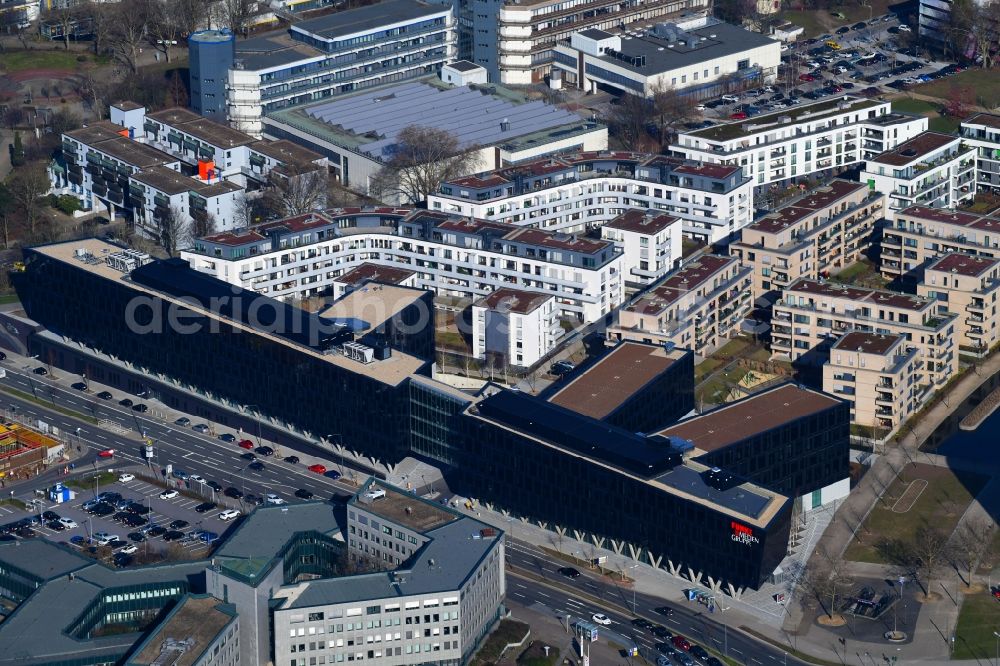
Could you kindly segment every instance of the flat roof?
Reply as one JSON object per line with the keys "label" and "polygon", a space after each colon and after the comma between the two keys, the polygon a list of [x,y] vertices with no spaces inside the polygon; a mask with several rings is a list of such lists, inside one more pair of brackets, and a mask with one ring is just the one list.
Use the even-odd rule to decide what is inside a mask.
{"label": "flat roof", "polygon": [[1000,264],[1000,259],[982,256],[978,256],[961,253],[948,253],[931,262],[925,269],[958,274],[971,277],[978,277]]}
{"label": "flat roof", "polygon": [[227,125],[213,121],[183,108],[175,107],[147,115],[147,118],[169,126],[211,145],[222,148],[249,145],[256,141],[253,137]]}
{"label": "flat roof", "polygon": [[415,271],[399,267],[385,266],[369,262],[365,262],[353,269],[334,279],[334,282],[351,285],[358,285],[370,281],[382,284],[395,285],[400,284],[416,274]]}
{"label": "flat roof", "polygon": [[667,214],[640,210],[641,209],[630,209],[603,225],[603,227],[639,233],[656,234],[676,223],[681,219]]}
{"label": "flat roof", "polygon": [[698,257],[669,274],[645,291],[640,293],[634,300],[624,307],[627,311],[650,315],[658,314],[677,301],[684,295],[699,288],[702,284],[721,271],[739,263],[735,257],[706,254]]}
{"label": "flat roof", "polygon": [[116,102],[111,106],[118,109],[125,111],[131,111],[140,109],[145,108],[139,104],[132,101],[126,100]]}
{"label": "flat roof", "polygon": [[856,331],[852,331],[844,335],[835,342],[832,349],[881,355],[885,355],[904,340],[901,335],[887,335]]}
{"label": "flat roof", "polygon": [[786,288],[786,292],[800,292],[830,298],[845,298],[853,301],[870,303],[914,311],[924,311],[933,301],[928,298],[897,292],[849,286],[833,282],[824,282],[812,279],[800,278]]}
{"label": "flat roof", "polygon": [[960,137],[929,131],[925,131],[890,150],[882,153],[871,159],[873,162],[895,166],[904,166],[920,160],[926,156],[952,143],[960,141]]}
{"label": "flat roof", "polygon": [[413,0],[384,0],[374,4],[346,10],[292,24],[291,29],[300,32],[315,35],[327,39],[335,40],[339,37],[378,30],[386,26],[448,11],[450,5],[430,4]]}
{"label": "flat roof", "polygon": [[476,305],[493,311],[510,312],[517,314],[529,314],[550,300],[554,298],[554,295],[504,287],[500,287],[477,301]]}
{"label": "flat roof", "polygon": [[369,486],[385,490],[385,496],[371,501],[358,494],[359,507],[384,518],[419,532],[429,531],[460,519],[461,515],[455,513],[440,505],[424,501],[416,501],[413,493],[405,493],[390,484],[375,481]]}
{"label": "flat roof", "polygon": [[570,250],[588,254],[594,254],[614,246],[611,242],[602,240],[594,240],[580,236],[556,232],[551,232],[528,227],[515,227],[511,231],[504,235],[503,239],[510,242],[514,241],[545,248]]}
{"label": "flat roof", "polygon": [[285,139],[279,140],[260,140],[251,144],[250,149],[284,163],[299,165],[308,165],[324,158],[323,156],[309,149]]}
{"label": "flat roof", "polygon": [[660,432],[661,436],[676,437],[692,442],[695,448],[702,452],[712,452],[801,418],[825,411],[842,403],[838,400],[823,393],[786,383],[683,421]]}
{"label": "flat roof", "polygon": [[[362,374],[389,385],[397,385],[424,367],[425,361],[401,352],[394,352],[389,359],[362,364],[335,353],[324,354],[304,344],[298,344],[285,337],[256,328],[236,319],[222,316],[196,304],[189,298],[182,299],[174,292],[184,288],[169,275],[159,275],[164,269],[149,268],[156,264],[148,264],[134,272],[126,283],[129,287],[226,323],[234,327],[291,347],[301,353],[310,355],[319,360],[339,366],[351,372]],[[29,250],[114,281],[125,281],[128,276],[106,264],[104,258],[125,248],[97,238],[90,238],[34,247]],[[206,278],[233,300],[234,292],[246,292],[246,296],[238,300],[248,309],[259,294],[242,290],[189,268],[188,278],[204,285]],[[145,268],[154,282],[174,285],[175,291],[165,291],[145,285],[137,281],[136,272]],[[75,255],[78,250],[96,259],[92,262],[85,262]],[[291,315],[308,319],[314,316],[300,310],[301,314]],[[309,336],[308,323],[304,325],[302,336]],[[173,271],[178,269],[177,261],[184,261],[176,259],[172,265]],[[155,263],[167,264],[169,259]],[[275,301],[275,308],[281,303]]]}
{"label": "flat roof", "polygon": [[681,350],[666,351],[662,346],[653,346],[635,342],[627,341],[620,344],[550,397],[549,402],[598,420],[603,419],[620,407],[650,382],[664,372],[688,352]]}
{"label": "flat roof", "polygon": [[318,314],[321,318],[334,319],[358,319],[375,328],[400,313],[407,307],[420,301],[426,292],[421,289],[374,283],[370,283],[347,293]]}
{"label": "flat roof", "polygon": [[139,182],[150,186],[157,190],[170,196],[193,191],[205,196],[217,196],[228,192],[241,191],[241,187],[225,179],[219,179],[213,182],[206,182],[193,177],[186,176],[166,166],[159,165],[147,168],[132,175],[131,178]]}
{"label": "flat roof", "polygon": [[[888,104],[881,101],[857,98],[852,96],[844,96],[804,105],[731,123],[726,123],[683,134],[712,141],[726,141],[758,133],[768,132],[783,127],[781,120],[784,116],[790,118],[791,123],[808,122]],[[839,108],[841,104],[846,104],[848,108]]]}
{"label": "flat roof", "polygon": [[458,60],[447,64],[446,66],[457,71],[464,72],[477,71],[475,70],[484,69],[480,66],[467,60]]}
{"label": "flat roof", "polygon": [[985,113],[978,113],[961,122],[963,125],[968,124],[977,125],[981,125],[995,129],[1000,129],[1000,115]]}
{"label": "flat roof", "polygon": [[101,121],[64,134],[95,150],[106,154],[122,162],[142,169],[159,165],[178,162],[178,158],[151,146],[128,138],[126,129],[107,121]]}
{"label": "flat roof", "polygon": [[934,208],[919,206],[911,206],[897,213],[897,217],[902,216],[917,218],[923,220],[993,231],[1000,228],[1000,219],[973,213],[940,208]]}
{"label": "flat roof", "polygon": [[[210,595],[200,596],[189,596],[183,598],[177,606],[171,610],[168,616],[145,640],[140,650],[126,661],[127,666],[157,666],[168,663],[172,666],[191,666],[198,661],[220,632],[236,618],[235,607],[224,604]],[[178,641],[192,641],[183,652],[169,648],[164,642],[171,639]],[[159,661],[162,654],[165,658],[169,654],[170,661],[165,662]]]}
{"label": "flat roof", "polygon": [[717,179],[726,178],[742,170],[740,166],[709,163],[700,163],[696,164],[688,163],[676,165],[673,169],[674,173],[689,175],[699,175]]}
{"label": "flat roof", "polygon": [[836,204],[845,197],[855,193],[859,190],[868,190],[867,184],[839,179],[835,179],[827,184],[816,188],[756,220],[746,227],[747,228],[767,233],[779,233],[797,224],[806,218],[815,215],[818,211],[823,211]]}

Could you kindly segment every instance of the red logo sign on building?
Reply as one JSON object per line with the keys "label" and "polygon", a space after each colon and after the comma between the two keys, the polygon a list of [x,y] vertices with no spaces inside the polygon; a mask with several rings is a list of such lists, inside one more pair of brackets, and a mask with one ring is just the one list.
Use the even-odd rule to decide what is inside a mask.
{"label": "red logo sign on building", "polygon": [[754,534],[753,530],[748,526],[742,524],[735,521],[731,521],[731,539],[736,542],[751,545],[759,543],[759,539]]}

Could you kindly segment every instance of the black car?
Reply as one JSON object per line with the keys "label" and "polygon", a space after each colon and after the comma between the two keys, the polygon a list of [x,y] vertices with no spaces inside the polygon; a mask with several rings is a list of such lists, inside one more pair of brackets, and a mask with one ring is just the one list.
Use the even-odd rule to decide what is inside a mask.
{"label": "black car", "polygon": [[130,502],[125,508],[125,510],[131,513],[139,515],[146,515],[150,512],[150,508],[143,504],[136,502]]}
{"label": "black car", "polygon": [[852,29],[856,31],[861,30],[867,27],[867,23],[862,21],[857,23],[852,26]]}
{"label": "black car", "polygon": [[133,558],[131,555],[123,553],[116,553],[113,557],[113,563],[115,567],[119,568],[123,568],[128,566],[132,564]]}
{"label": "black car", "polygon": [[42,519],[46,521],[58,521],[61,516],[53,511],[47,510],[41,514]]}
{"label": "black car", "polygon": [[130,541],[137,543],[141,543],[146,540],[146,536],[142,532],[138,531],[135,531],[128,534],[127,537]]}
{"label": "black car", "polygon": [[144,413],[148,411],[148,406],[142,403],[137,403],[132,408],[133,410],[140,413]]}
{"label": "black car", "polygon": [[229,433],[218,435],[218,439],[227,443],[233,443],[237,441],[235,436]]}
{"label": "black car", "polygon": [[549,371],[551,375],[561,376],[567,374],[575,369],[575,365],[569,361],[561,360],[552,364]]}
{"label": "black car", "polygon": [[39,366],[39,367],[34,368],[33,373],[40,376],[44,376],[48,374],[48,371],[43,367]]}
{"label": "black car", "polygon": [[312,499],[314,497],[314,493],[306,489],[299,489],[295,491],[294,495],[299,498],[306,500]]}
{"label": "black car", "polygon": [[224,494],[228,497],[235,499],[239,499],[242,498],[244,493],[240,489],[233,487],[229,487],[225,489]]}
{"label": "black car", "polygon": [[106,391],[102,391],[96,394],[98,398],[105,400],[109,400],[113,399],[113,395],[110,392]]}
{"label": "black car", "polygon": [[706,649],[699,645],[693,645],[689,651],[691,655],[698,659],[702,659],[703,660],[708,658],[709,654]]}
{"label": "black car", "polygon": [[668,629],[661,625],[656,625],[650,630],[655,637],[667,640],[672,639],[673,635]]}
{"label": "black car", "polygon": [[66,531],[66,526],[57,520],[53,520],[47,523],[46,522],[46,527],[56,532]]}
{"label": "black car", "polygon": [[638,627],[641,629],[648,629],[653,626],[653,623],[643,617],[637,617],[632,620],[632,627]]}
{"label": "black car", "polygon": [[836,30],[836,34],[840,35],[848,33],[852,29],[848,26],[844,26]]}
{"label": "black car", "polygon": [[723,666],[723,664],[720,660],[713,656],[709,656],[705,661],[706,666]]}
{"label": "black car", "polygon": [[154,538],[162,536],[168,532],[168,530],[161,526],[155,526],[146,531],[146,536],[149,538]]}
{"label": "black car", "polygon": [[87,391],[88,387],[86,383],[82,382],[76,382],[71,385],[71,389],[72,388],[79,391]]}
{"label": "black car", "polygon": [[209,480],[205,484],[217,492],[221,492],[223,489],[222,485],[217,482],[213,480]]}
{"label": "black car", "polygon": [[113,515],[111,519],[117,522],[124,522],[124,519],[132,515],[134,515],[124,511],[119,511]]}
{"label": "black car", "polygon": [[179,530],[189,526],[190,523],[187,521],[182,519],[178,519],[173,521],[169,524],[169,528],[173,530]]}
{"label": "black car", "polygon": [[562,567],[557,570],[560,574],[568,578],[573,579],[580,577],[581,573],[576,569],[572,567]]}
{"label": "black car", "polygon": [[855,88],[855,84],[852,82],[843,82],[839,84],[843,89],[847,90]]}
{"label": "black car", "polygon": [[299,457],[293,455],[291,456],[286,456],[283,460],[288,463],[293,464],[298,464],[300,461]]}
{"label": "black car", "polygon": [[272,447],[266,446],[260,446],[255,449],[256,453],[263,456],[271,456],[275,453]]}
{"label": "black car", "polygon": [[195,511],[198,513],[205,513],[212,510],[218,506],[213,502],[205,502],[195,507]]}
{"label": "black car", "polygon": [[258,506],[263,504],[263,499],[260,497],[251,493],[247,493],[243,498],[243,503],[250,505]]}
{"label": "black car", "polygon": [[134,403],[133,402],[132,400],[128,398],[123,398],[125,399],[120,400],[118,404],[125,407],[132,407]]}
{"label": "black car", "polygon": [[245,453],[241,455],[241,458],[245,460],[251,461],[255,461],[256,459],[256,455],[252,452],[245,452]]}
{"label": "black car", "polygon": [[655,612],[661,615],[668,616],[672,615],[673,611],[672,607],[662,606],[654,609]]}
{"label": "black car", "polygon": [[169,542],[179,540],[185,536],[184,532],[177,530],[171,530],[166,532],[163,536],[163,540]]}
{"label": "black car", "polygon": [[263,471],[265,467],[264,463],[259,461],[255,461],[248,466],[250,470],[257,471]]}
{"label": "black car", "polygon": [[37,532],[36,532],[30,527],[25,526],[19,528],[14,531],[14,534],[22,539],[33,538],[37,536]]}
{"label": "black car", "polygon": [[116,512],[115,507],[107,503],[101,502],[90,510],[90,514],[100,517],[110,516]]}
{"label": "black car", "polygon": [[149,523],[148,519],[142,516],[134,514],[129,513],[127,518],[123,522],[126,526],[134,528],[143,526]]}
{"label": "black car", "polygon": [[110,548],[113,552],[121,549],[128,545],[128,542],[120,539],[116,539],[107,543],[106,547]]}
{"label": "black car", "polygon": [[666,655],[671,655],[674,651],[673,647],[670,643],[664,642],[659,642],[654,644],[654,648],[660,653]]}

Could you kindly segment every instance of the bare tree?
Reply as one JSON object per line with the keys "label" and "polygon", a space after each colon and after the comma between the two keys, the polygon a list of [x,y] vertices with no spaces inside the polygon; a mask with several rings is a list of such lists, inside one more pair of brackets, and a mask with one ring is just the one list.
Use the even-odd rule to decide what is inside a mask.
{"label": "bare tree", "polygon": [[[993,523],[985,518],[968,518],[961,525],[955,535],[954,548],[954,553],[961,556],[968,574],[966,585],[973,585],[973,575],[976,565],[991,542],[993,531]],[[956,561],[956,570],[959,565]]]}
{"label": "bare tree", "polygon": [[147,37],[148,31],[150,0],[135,0],[132,2],[119,4],[108,37],[114,58],[134,74],[138,72],[138,59],[142,45]]}
{"label": "bare tree", "polygon": [[203,0],[166,0],[167,7],[178,27],[182,36],[187,36],[199,29],[206,22],[208,12],[206,4]]}
{"label": "bare tree", "polygon": [[168,82],[166,97],[167,105],[175,107],[184,107],[188,106],[189,98],[186,87],[178,70],[174,70]]}
{"label": "bare tree", "polygon": [[159,0],[148,4],[147,25],[147,33],[150,44],[163,54],[166,62],[170,62],[171,47],[180,38],[182,31],[172,4]]}
{"label": "bare tree", "polygon": [[914,568],[917,575],[917,581],[924,589],[925,595],[930,595],[932,581],[939,571],[942,563],[946,558],[948,545],[948,535],[935,527],[922,527],[916,531],[912,545],[912,551],[915,557]]}
{"label": "bare tree", "polygon": [[944,29],[944,33],[946,37],[945,44],[950,50],[953,56],[962,55],[970,41],[971,30],[975,24],[978,12],[975,0],[953,0],[950,4],[950,9]]}
{"label": "bare tree", "polygon": [[327,192],[329,188],[328,176],[325,169],[313,165],[306,167],[287,167],[279,171],[272,171],[270,178],[270,187],[264,196],[265,206],[269,212],[280,217],[296,216],[325,207]]}
{"label": "bare tree", "polygon": [[215,233],[217,227],[215,218],[209,213],[205,213],[207,214],[194,216],[188,230],[188,235],[182,240],[187,240],[199,238]]}
{"label": "bare tree", "polygon": [[221,0],[219,7],[220,14],[217,18],[221,26],[228,28],[235,34],[248,35],[253,20],[259,12],[256,0]]}
{"label": "bare tree", "polygon": [[628,150],[639,150],[648,144],[649,136],[648,129],[655,118],[654,107],[650,99],[637,95],[626,94],[617,99],[617,104],[613,103],[605,119],[611,131]]}
{"label": "bare tree", "polygon": [[846,563],[841,557],[825,558],[822,553],[816,552],[809,563],[800,573],[798,581],[807,595],[811,596],[822,608],[825,614],[832,620],[838,617],[840,602],[843,596],[849,594],[853,579],[846,570]]}
{"label": "bare tree", "polygon": [[114,22],[115,11],[105,2],[90,0],[79,6],[79,14],[88,18],[91,23],[91,33],[95,55],[102,55],[111,35]]}
{"label": "bare tree", "polygon": [[[656,116],[658,125],[662,129],[666,129],[671,134],[675,133],[679,126],[700,116],[696,101],[690,96],[682,94],[673,87],[661,82],[651,88],[653,112]],[[661,141],[667,141],[668,137],[661,137]]]}
{"label": "bare tree", "polygon": [[45,14],[43,19],[58,26],[61,30],[64,49],[68,50],[69,46],[70,38],[80,18],[80,13],[77,7],[66,4],[55,6]]}
{"label": "bare tree", "polygon": [[412,125],[402,129],[389,151],[384,165],[374,177],[370,186],[373,195],[382,198],[388,195],[408,203],[420,203],[443,182],[475,171],[480,165],[477,146],[462,146],[457,137],[445,129]]}
{"label": "bare tree", "polygon": [[25,219],[29,234],[32,240],[36,239],[38,231],[38,224],[41,218],[41,209],[40,198],[47,193],[51,186],[43,164],[35,163],[16,169],[8,184],[8,189],[15,204]]}
{"label": "bare tree", "polygon": [[63,107],[58,109],[49,116],[48,121],[48,125],[51,129],[54,135],[59,136],[63,133],[77,129],[82,126],[82,119],[74,112],[70,108]]}
{"label": "bare tree", "polygon": [[4,125],[8,127],[12,132],[19,126],[24,124],[26,116],[22,107],[11,105],[3,112],[3,119]]}
{"label": "bare tree", "polygon": [[28,28],[30,24],[27,20],[26,13],[21,11],[13,10],[0,13],[0,25],[6,34],[11,34],[16,35],[21,44],[22,48],[26,50],[29,48],[26,37]]}
{"label": "bare tree", "polygon": [[983,69],[991,69],[995,61],[995,55],[1000,45],[1000,0],[992,0],[981,4],[973,3],[972,7],[965,10],[974,12],[974,16],[969,22],[969,35],[977,55],[982,59],[980,64]]}
{"label": "bare tree", "polygon": [[170,206],[156,220],[158,241],[168,255],[174,256],[188,233],[188,225],[183,214],[175,206]]}
{"label": "bare tree", "polygon": [[233,208],[234,225],[238,228],[246,228],[252,226],[255,220],[255,213],[253,201],[247,197],[245,191],[238,193],[234,201]]}

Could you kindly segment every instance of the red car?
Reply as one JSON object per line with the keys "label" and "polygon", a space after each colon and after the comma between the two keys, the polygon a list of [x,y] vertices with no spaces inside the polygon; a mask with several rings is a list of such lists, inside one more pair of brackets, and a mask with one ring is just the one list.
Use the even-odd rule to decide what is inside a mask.
{"label": "red car", "polygon": [[319,464],[313,464],[308,467],[309,470],[315,473],[320,474],[324,474],[327,472],[327,468],[323,465]]}
{"label": "red car", "polygon": [[737,112],[732,114],[731,114],[730,118],[734,120],[739,120],[746,119],[748,115],[744,112]]}
{"label": "red car", "polygon": [[685,651],[685,652],[691,650],[692,645],[686,638],[680,635],[678,635],[673,637],[672,642],[675,648]]}
{"label": "red car", "polygon": [[803,74],[799,76],[799,80],[807,82],[811,82],[815,80],[815,77],[810,74]]}
{"label": "red car", "polygon": [[249,450],[254,448],[253,441],[244,439],[244,440],[239,441],[238,446],[241,448]]}
{"label": "red car", "polygon": [[832,87],[831,85],[832,90],[837,93],[843,92],[843,88],[841,86],[837,85],[833,85]]}
{"label": "red car", "polygon": [[114,449],[108,449],[99,452],[97,457],[104,458],[112,458],[114,455]]}

